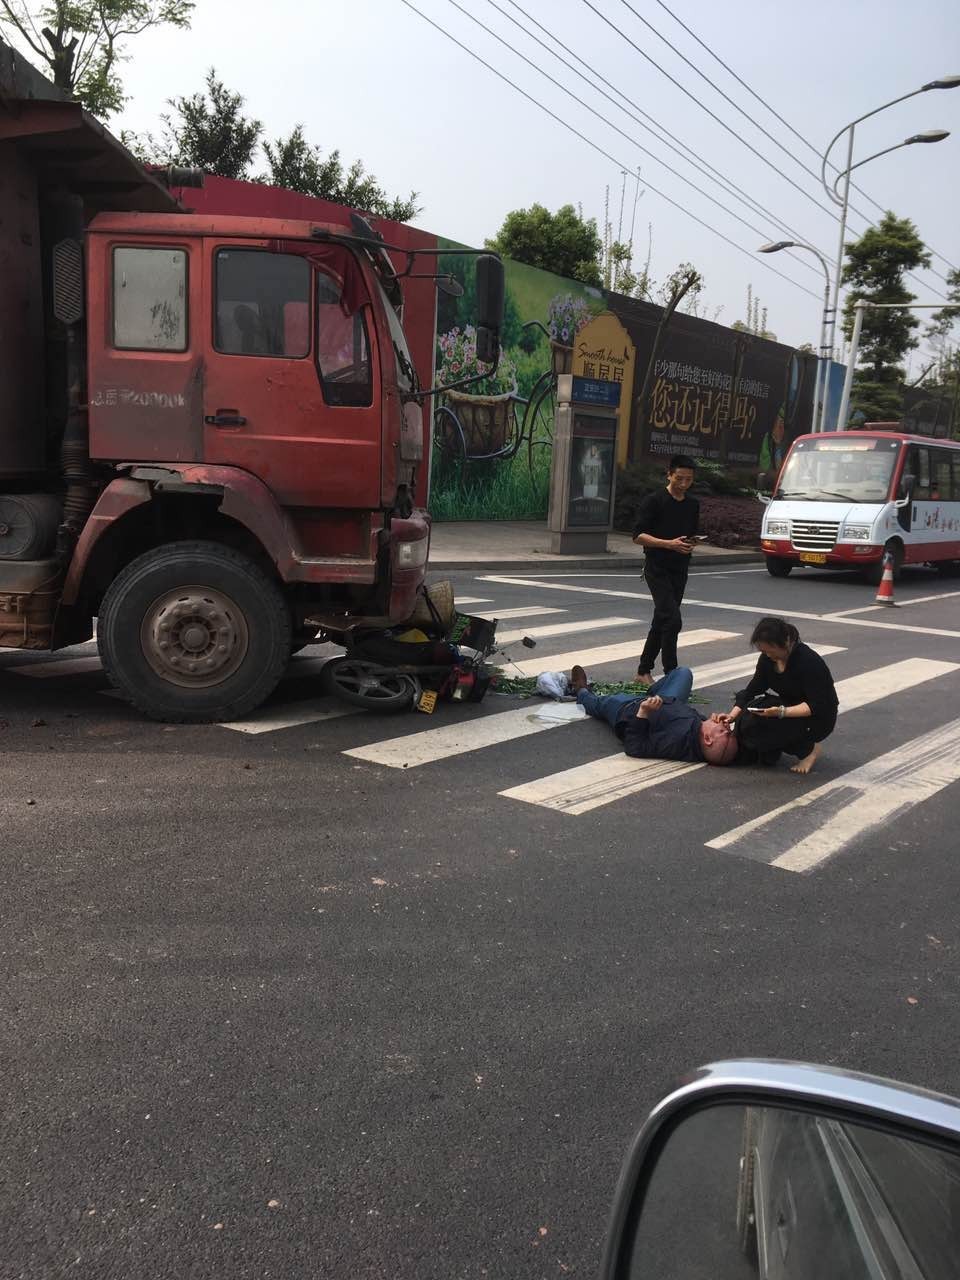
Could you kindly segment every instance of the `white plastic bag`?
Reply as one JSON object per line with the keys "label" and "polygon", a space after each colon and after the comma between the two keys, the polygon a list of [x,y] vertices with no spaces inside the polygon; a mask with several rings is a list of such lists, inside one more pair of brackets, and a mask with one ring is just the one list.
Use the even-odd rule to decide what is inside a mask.
{"label": "white plastic bag", "polygon": [[556,700],[561,700],[569,697],[571,691],[569,678],[565,674],[558,672],[543,672],[537,677],[536,686],[537,692],[543,696]]}

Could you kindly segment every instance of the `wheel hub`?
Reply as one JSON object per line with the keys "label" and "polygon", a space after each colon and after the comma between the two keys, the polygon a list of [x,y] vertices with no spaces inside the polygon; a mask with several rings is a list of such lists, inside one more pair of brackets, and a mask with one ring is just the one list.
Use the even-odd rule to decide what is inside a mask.
{"label": "wheel hub", "polygon": [[249,645],[249,634],[245,618],[232,599],[222,592],[201,586],[189,586],[170,591],[157,598],[145,613],[141,628],[141,645],[144,656],[155,673],[165,680],[181,687],[201,688],[220,684],[236,671],[246,655]]}

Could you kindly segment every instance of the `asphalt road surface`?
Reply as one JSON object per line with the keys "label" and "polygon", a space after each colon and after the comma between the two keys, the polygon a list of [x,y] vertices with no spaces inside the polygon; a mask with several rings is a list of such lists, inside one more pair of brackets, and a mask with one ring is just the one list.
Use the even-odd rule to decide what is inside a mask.
{"label": "asphalt road surface", "polygon": [[[852,578],[806,572],[775,582],[757,565],[693,571],[680,659],[695,667],[704,710],[725,709],[753,666],[746,639],[760,614],[788,615],[833,668],[844,712],[813,775],[627,762],[605,724],[542,719],[544,704],[491,693],[479,706],[441,705],[434,716],[350,714],[317,691],[325,649],[306,650],[268,707],[238,726],[179,727],[149,723],[110,693],[93,645],[50,656],[0,652],[0,752],[3,879],[0,1026],[6,1110],[0,1144],[0,1277],[528,1277],[592,1276],[622,1155],[647,1110],[681,1073],[703,1061],[744,1055],[798,1058],[862,1069],[958,1093],[958,804],[960,793],[960,585],[921,570],[904,573],[897,610],[872,609],[873,592]],[[652,607],[637,573],[561,575],[520,570],[457,576],[458,597],[471,612],[500,618],[510,656],[526,670],[565,669],[580,655],[592,676],[627,679],[634,671]]]}

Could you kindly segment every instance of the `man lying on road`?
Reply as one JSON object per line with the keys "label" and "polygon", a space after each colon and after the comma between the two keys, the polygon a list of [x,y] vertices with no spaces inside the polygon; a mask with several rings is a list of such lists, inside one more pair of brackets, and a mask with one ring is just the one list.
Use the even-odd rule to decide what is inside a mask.
{"label": "man lying on road", "polygon": [[627,755],[640,758],[656,758],[724,765],[731,764],[737,755],[738,741],[728,726],[717,718],[706,719],[688,702],[693,686],[693,671],[687,667],[677,667],[652,685],[645,696],[626,693],[597,696],[589,689],[586,673],[582,667],[576,665],[571,672],[571,684],[577,695],[577,701],[588,714],[607,721],[620,739]]}

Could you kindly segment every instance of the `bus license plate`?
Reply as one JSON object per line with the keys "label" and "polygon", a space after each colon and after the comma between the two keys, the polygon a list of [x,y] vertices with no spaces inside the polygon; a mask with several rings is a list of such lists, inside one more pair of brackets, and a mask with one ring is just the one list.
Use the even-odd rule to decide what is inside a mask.
{"label": "bus license plate", "polygon": [[801,563],[822,565],[827,563],[827,556],[823,553],[814,553],[807,552],[799,554],[799,559]]}

